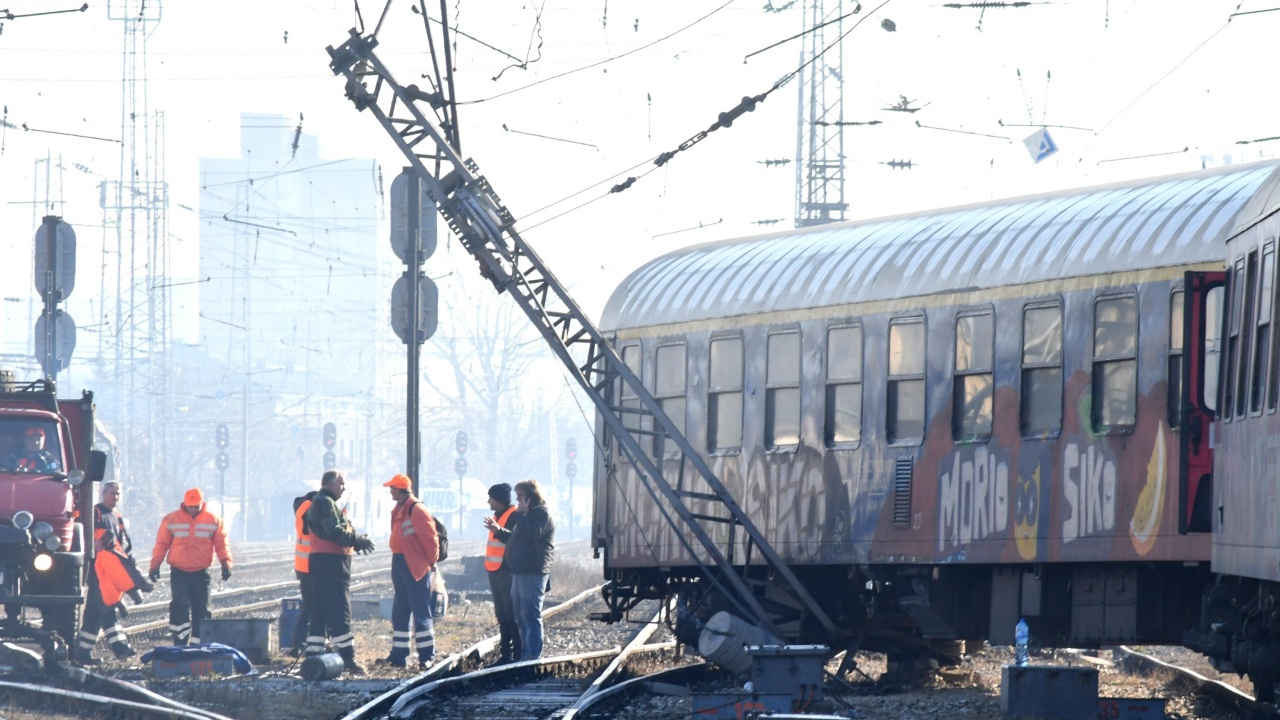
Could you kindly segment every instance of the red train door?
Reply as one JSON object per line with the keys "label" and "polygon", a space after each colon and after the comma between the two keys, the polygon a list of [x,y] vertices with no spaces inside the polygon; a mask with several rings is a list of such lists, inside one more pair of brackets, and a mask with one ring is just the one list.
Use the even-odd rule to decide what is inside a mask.
{"label": "red train door", "polygon": [[1179,460],[1179,533],[1210,532],[1211,526],[1213,455],[1217,414],[1219,372],[1222,338],[1221,326],[1226,272],[1187,272],[1185,276],[1182,377],[1181,382]]}

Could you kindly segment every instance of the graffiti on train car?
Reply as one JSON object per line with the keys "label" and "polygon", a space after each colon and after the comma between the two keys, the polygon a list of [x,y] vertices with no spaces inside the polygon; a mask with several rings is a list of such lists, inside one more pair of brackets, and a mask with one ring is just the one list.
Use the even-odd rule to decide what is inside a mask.
{"label": "graffiti on train car", "polygon": [[1041,510],[1042,467],[1037,463],[1031,473],[1025,476],[1019,474],[1015,493],[1014,522],[1015,544],[1020,557],[1025,560],[1035,560],[1038,552],[1039,517]]}
{"label": "graffiti on train car", "polygon": [[1154,546],[1162,520],[1167,488],[1167,467],[1165,429],[1163,422],[1159,422],[1151,457],[1147,464],[1145,483],[1139,494],[1129,526],[1130,539],[1136,552],[1141,556],[1146,556]]}
{"label": "graffiti on train car", "polygon": [[958,547],[1006,530],[1009,518],[1009,466],[1004,451],[990,451],[982,446],[971,449],[958,450],[953,454],[950,468],[941,473],[939,484],[940,494],[938,539],[940,550],[945,550],[950,546]]}
{"label": "graffiti on train car", "polygon": [[1116,464],[1109,451],[1099,443],[1080,443],[1071,440],[1064,447],[1062,464],[1063,486],[1063,496],[1066,503],[1062,525],[1063,544],[1100,532],[1109,531],[1114,527],[1116,510]]}
{"label": "graffiti on train car", "polygon": [[775,489],[777,497],[775,531],[775,544],[783,548],[792,548],[790,555],[794,558],[812,559],[818,556],[822,534],[822,524],[826,515],[827,493],[821,469],[815,462],[795,461],[769,466],[769,486]]}

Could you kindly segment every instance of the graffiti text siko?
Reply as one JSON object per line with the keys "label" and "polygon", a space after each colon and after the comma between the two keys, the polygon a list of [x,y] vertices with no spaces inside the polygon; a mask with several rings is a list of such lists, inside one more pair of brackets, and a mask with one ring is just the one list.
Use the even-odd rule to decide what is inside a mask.
{"label": "graffiti text siko", "polygon": [[1091,443],[1084,451],[1075,443],[1068,443],[1065,449],[1063,460],[1063,481],[1065,498],[1068,507],[1064,510],[1063,539],[1064,544],[1099,531],[1110,530],[1114,527],[1116,494],[1116,467],[1113,461],[1105,456]]}
{"label": "graffiti text siko", "polygon": [[965,545],[974,540],[979,540],[995,532],[1004,531],[1008,525],[1009,507],[1009,474],[1007,464],[983,448],[977,448],[972,453],[972,457],[962,458],[959,452],[954,455],[951,470],[942,474],[940,480],[939,549],[944,550],[949,546]]}

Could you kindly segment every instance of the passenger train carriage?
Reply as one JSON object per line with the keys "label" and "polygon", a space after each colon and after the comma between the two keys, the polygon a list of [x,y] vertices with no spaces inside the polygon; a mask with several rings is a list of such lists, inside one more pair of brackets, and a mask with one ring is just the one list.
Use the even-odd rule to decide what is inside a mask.
{"label": "passenger train carriage", "polygon": [[[848,637],[831,639],[802,624],[790,628],[791,640],[849,643],[905,657],[948,651],[961,639],[1011,643],[1017,620],[1025,617],[1038,644],[1083,646],[1128,642],[1187,644],[1224,659],[1239,654],[1240,617],[1208,623],[1211,605],[1239,609],[1265,587],[1241,578],[1280,581],[1280,518],[1277,513],[1275,457],[1279,440],[1276,334],[1269,331],[1276,284],[1277,163],[1266,163],[706,244],[672,252],[637,269],[614,291],[600,322],[620,354]],[[637,597],[681,593],[686,608],[704,619],[718,604],[693,581],[697,567],[600,422],[593,535],[616,594]],[[683,470],[679,454],[666,454],[664,471],[673,479]],[[1272,646],[1257,639],[1246,650]]]}

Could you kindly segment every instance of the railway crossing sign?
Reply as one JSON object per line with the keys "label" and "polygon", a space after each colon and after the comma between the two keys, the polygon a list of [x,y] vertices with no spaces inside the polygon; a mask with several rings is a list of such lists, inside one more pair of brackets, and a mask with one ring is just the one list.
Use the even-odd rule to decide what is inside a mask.
{"label": "railway crossing sign", "polygon": [[1041,128],[1023,141],[1032,157],[1033,162],[1037,163],[1054,154],[1058,151],[1058,147],[1045,128]]}

